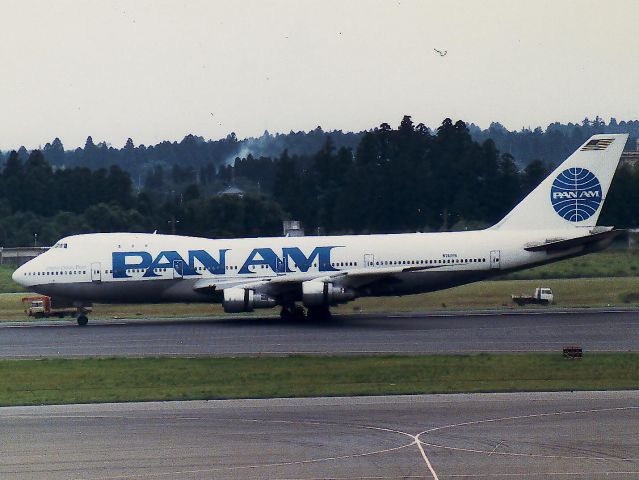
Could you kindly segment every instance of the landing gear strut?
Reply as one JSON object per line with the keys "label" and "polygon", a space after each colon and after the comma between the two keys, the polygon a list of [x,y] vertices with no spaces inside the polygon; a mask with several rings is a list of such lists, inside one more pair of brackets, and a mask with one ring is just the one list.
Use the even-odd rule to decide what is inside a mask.
{"label": "landing gear strut", "polygon": [[287,321],[302,321],[305,319],[305,315],[304,308],[298,305],[292,304],[294,305],[287,305],[283,306],[280,315],[281,319]]}
{"label": "landing gear strut", "polygon": [[306,314],[303,307],[298,305],[293,304],[283,306],[280,315],[281,319],[287,321],[302,321],[306,319],[310,321],[325,321],[331,319],[331,313],[328,307],[308,307]]}
{"label": "landing gear strut", "polygon": [[331,313],[328,307],[310,307],[307,312],[307,316],[308,320],[315,321],[321,321],[330,320],[331,316]]}

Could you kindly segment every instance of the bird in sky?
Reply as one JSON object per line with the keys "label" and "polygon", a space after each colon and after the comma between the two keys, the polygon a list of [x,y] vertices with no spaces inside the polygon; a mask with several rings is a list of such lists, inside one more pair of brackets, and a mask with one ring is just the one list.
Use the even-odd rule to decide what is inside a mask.
{"label": "bird in sky", "polygon": [[443,57],[444,56],[447,54],[447,51],[443,51],[436,49],[432,49],[441,56]]}

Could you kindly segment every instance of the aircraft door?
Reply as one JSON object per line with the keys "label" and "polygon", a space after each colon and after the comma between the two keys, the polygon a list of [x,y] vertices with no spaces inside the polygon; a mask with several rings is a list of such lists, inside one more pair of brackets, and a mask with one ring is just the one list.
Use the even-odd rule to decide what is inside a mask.
{"label": "aircraft door", "polygon": [[278,275],[282,275],[287,273],[288,269],[288,257],[285,256],[282,258],[277,257],[276,264],[276,272]]}
{"label": "aircraft door", "polygon": [[91,264],[91,281],[94,282],[100,282],[101,280],[101,263],[97,262]]}
{"label": "aircraft door", "polygon": [[174,260],[173,263],[173,278],[176,279],[182,279],[183,277],[183,270],[184,264],[183,260]]}
{"label": "aircraft door", "polygon": [[372,267],[375,265],[374,258],[374,254],[365,254],[364,257],[364,266],[368,268],[368,267]]}
{"label": "aircraft door", "polygon": [[490,252],[490,269],[500,269],[500,250],[495,250]]}

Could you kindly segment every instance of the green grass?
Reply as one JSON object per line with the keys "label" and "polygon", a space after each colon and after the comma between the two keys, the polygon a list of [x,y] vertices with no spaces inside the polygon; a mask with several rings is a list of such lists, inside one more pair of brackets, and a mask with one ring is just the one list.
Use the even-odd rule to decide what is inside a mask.
{"label": "green grass", "polygon": [[337,312],[350,312],[354,311],[375,312],[428,311],[435,310],[517,308],[511,299],[511,294],[533,294],[535,287],[547,286],[553,289],[556,307],[593,307],[616,306],[635,306],[639,304],[639,277],[623,277],[621,278],[596,278],[541,280],[516,280],[484,281],[445,290],[423,294],[399,297],[362,298],[333,310]]}
{"label": "green grass", "polygon": [[569,278],[626,277],[639,275],[639,250],[620,249],[616,250],[608,250],[530,269],[511,274],[504,278],[511,279],[530,279]]}
{"label": "green grass", "polygon": [[11,277],[15,269],[11,266],[7,265],[0,265],[0,293],[23,292],[24,290],[22,287],[14,282]]}
{"label": "green grass", "polygon": [[582,360],[564,360],[559,352],[554,354],[447,356],[443,355],[405,356],[314,357],[302,356],[271,358],[167,358],[133,359],[31,360],[0,361],[0,405],[47,404],[165,400],[322,396],[472,392],[489,392],[627,389],[639,389],[639,353],[586,354]]}

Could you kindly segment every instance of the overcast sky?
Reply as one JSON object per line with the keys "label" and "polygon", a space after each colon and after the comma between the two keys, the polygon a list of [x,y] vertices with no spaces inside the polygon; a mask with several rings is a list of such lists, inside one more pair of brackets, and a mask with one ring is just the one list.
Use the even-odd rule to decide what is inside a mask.
{"label": "overcast sky", "polygon": [[[216,139],[234,131],[240,138],[259,135],[266,129],[273,133],[312,129],[319,125],[325,129],[362,130],[387,122],[396,127],[404,113],[412,115],[414,120],[436,128],[446,116],[486,126],[497,120],[510,129],[547,124],[552,121],[579,122],[585,117],[639,119],[639,1],[622,1],[372,1],[136,1],[18,1],[0,0],[0,149],[5,150],[24,145],[32,149],[59,136],[67,149],[83,145],[88,134],[119,147],[131,136],[136,144],[180,139],[188,133]],[[433,49],[448,52],[443,57]]]}

